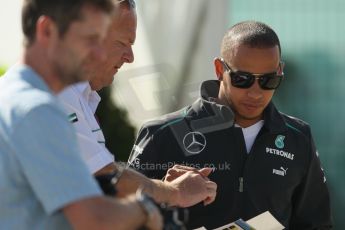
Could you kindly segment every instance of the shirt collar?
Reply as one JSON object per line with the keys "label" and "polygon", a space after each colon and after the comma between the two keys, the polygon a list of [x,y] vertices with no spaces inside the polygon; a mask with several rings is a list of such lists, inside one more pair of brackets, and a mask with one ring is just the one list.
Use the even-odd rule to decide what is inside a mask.
{"label": "shirt collar", "polygon": [[22,79],[30,84],[34,87],[49,93],[54,94],[53,92],[39,74],[33,69],[29,66],[24,64],[17,64],[15,65],[9,69],[3,77],[4,79],[7,75],[11,75],[11,76],[13,80],[16,77],[12,77],[12,75],[19,77],[17,78],[22,78]]}
{"label": "shirt collar", "polygon": [[88,104],[91,109],[94,114],[96,110],[99,103],[100,103],[101,99],[97,92],[91,89],[89,82],[80,82],[82,83],[78,83],[73,86],[80,94],[83,99]]}

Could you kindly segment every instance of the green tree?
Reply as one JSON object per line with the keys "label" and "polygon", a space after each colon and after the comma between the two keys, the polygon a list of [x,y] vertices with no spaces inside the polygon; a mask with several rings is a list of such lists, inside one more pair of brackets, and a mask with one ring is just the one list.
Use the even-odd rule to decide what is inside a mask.
{"label": "green tree", "polygon": [[127,112],[116,105],[111,98],[111,92],[110,87],[107,87],[98,92],[102,99],[100,103],[96,112],[96,116],[98,117],[101,127],[105,137],[106,145],[110,152],[116,156],[116,161],[127,161],[134,141],[135,135],[135,129],[130,123],[127,116]]}
{"label": "green tree", "polygon": [[0,66],[0,77],[5,73],[7,68],[3,66]]}

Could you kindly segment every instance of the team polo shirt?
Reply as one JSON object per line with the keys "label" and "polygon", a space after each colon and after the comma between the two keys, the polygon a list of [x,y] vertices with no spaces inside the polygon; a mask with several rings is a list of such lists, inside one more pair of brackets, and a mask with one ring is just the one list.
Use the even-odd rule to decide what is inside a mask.
{"label": "team polo shirt", "polygon": [[0,195],[0,229],[70,229],[71,227],[60,209],[73,202],[89,197],[102,195],[102,193],[80,156],[74,129],[66,118],[65,114],[61,106],[44,81],[30,68],[26,66],[17,66],[0,79]]}
{"label": "team polo shirt", "polygon": [[77,133],[77,137],[81,151],[81,155],[91,172],[94,173],[111,163],[114,162],[114,157],[107,149],[105,145],[105,138],[97,120],[94,115],[98,105],[101,100],[97,92],[92,90],[88,82],[83,82],[71,86],[67,88],[57,96],[64,106],[69,119],[75,128]]}

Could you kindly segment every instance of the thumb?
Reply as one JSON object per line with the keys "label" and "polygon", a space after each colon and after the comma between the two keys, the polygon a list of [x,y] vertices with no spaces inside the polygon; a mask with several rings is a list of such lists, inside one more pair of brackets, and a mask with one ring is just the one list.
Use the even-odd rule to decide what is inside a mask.
{"label": "thumb", "polygon": [[208,177],[213,170],[213,168],[203,168],[199,170],[199,172],[202,176],[207,177]]}

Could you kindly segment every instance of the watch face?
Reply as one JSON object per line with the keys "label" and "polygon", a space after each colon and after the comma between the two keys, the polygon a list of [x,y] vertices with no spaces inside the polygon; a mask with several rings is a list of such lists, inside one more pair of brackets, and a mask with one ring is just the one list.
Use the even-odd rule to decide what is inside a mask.
{"label": "watch face", "polygon": [[121,177],[124,170],[125,170],[125,166],[124,168],[121,164],[117,163],[114,163],[117,165],[115,165],[114,176],[112,180],[112,183],[115,185],[118,181],[120,177]]}
{"label": "watch face", "polygon": [[141,201],[142,203],[145,207],[148,213],[152,213],[153,212],[158,208],[152,199],[153,198],[151,198],[145,194],[142,194],[142,201]]}
{"label": "watch face", "polygon": [[111,174],[107,174],[99,175],[95,176],[95,178],[99,185],[105,195],[111,196],[115,196],[117,192],[116,188],[115,187],[115,183],[114,185],[113,180],[115,177],[113,173]]}

